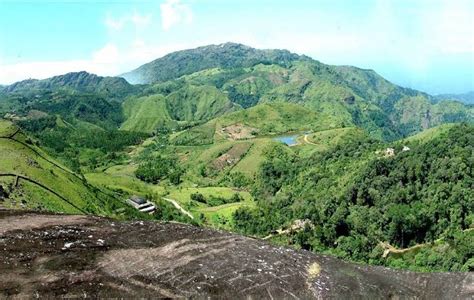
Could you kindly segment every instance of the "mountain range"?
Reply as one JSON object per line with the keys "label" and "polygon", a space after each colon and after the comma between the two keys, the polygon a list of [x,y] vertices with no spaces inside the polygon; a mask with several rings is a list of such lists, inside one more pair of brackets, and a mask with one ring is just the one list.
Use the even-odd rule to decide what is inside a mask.
{"label": "mountain range", "polygon": [[[373,71],[349,66],[333,66],[324,64],[305,56],[296,55],[284,50],[258,50],[239,44],[227,43],[172,53],[142,66],[121,76],[130,82],[145,84],[139,88],[118,77],[101,77],[83,72],[72,73],[43,80],[26,80],[3,88],[2,94],[9,96],[60,89],[83,93],[93,92],[109,99],[123,101],[125,119],[123,129],[153,132],[157,123],[141,117],[141,113],[154,111],[163,116],[160,121],[172,125],[188,123],[193,124],[207,121],[216,116],[238,109],[243,109],[264,103],[281,102],[295,103],[318,113],[325,120],[327,128],[358,126],[368,131],[371,136],[385,140],[394,140],[446,122],[473,121],[473,108],[454,100],[441,100],[422,92],[394,85]],[[188,94],[194,103],[190,103],[186,98]]]}
{"label": "mountain range", "polygon": [[[350,66],[334,66],[284,50],[262,50],[235,43],[226,43],[171,53],[117,77],[103,77],[85,72],[75,72],[40,80],[29,79],[0,88],[0,149],[0,205],[9,208],[23,208],[47,211],[108,216],[116,219],[171,220],[229,230],[297,248],[323,253],[358,262],[422,271],[468,271],[474,268],[472,247],[474,220],[472,174],[474,106],[457,100],[460,96],[436,96],[395,85],[373,71]],[[155,209],[150,215],[134,209],[126,200],[139,197],[151,202]]]}

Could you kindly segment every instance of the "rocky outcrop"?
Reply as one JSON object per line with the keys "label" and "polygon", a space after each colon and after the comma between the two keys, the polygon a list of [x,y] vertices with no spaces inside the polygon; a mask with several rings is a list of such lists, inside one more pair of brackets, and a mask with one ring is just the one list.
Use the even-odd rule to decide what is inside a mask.
{"label": "rocky outcrop", "polygon": [[194,298],[307,299],[392,298],[453,299],[472,298],[474,294],[474,275],[470,273],[428,273],[424,274],[351,264],[331,257],[271,245],[263,241],[223,232],[176,223],[123,222],[95,217],[52,215],[0,210],[0,298],[11,296],[23,298],[40,297],[143,297]]}

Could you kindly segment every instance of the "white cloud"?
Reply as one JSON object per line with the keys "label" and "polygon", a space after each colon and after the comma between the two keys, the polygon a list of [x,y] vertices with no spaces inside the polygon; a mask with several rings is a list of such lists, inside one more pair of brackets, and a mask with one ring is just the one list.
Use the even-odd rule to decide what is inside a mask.
{"label": "white cloud", "polygon": [[143,40],[137,39],[127,47],[119,49],[115,44],[109,43],[93,53],[88,59],[74,60],[42,61],[36,61],[11,64],[0,64],[0,84],[9,84],[30,78],[43,79],[70,72],[85,71],[103,76],[114,76],[131,70],[142,64],[174,51],[181,50],[197,46],[197,44],[191,44],[187,43],[179,44],[153,45],[147,45]]}
{"label": "white cloud", "polygon": [[0,75],[0,82],[4,84],[10,84],[22,80],[30,78],[42,79],[57,75],[75,71],[80,71],[90,69],[91,66],[89,61],[85,60],[74,60],[70,61],[43,61],[20,63],[8,65],[0,65],[1,70]]}
{"label": "white cloud", "polygon": [[445,54],[453,54],[474,53],[474,1],[466,0],[462,1],[443,1],[441,9],[437,10],[435,14],[426,17],[425,27],[427,24],[432,33],[432,39],[434,46],[438,48]]}
{"label": "white cloud", "polygon": [[162,26],[165,31],[169,30],[172,27],[179,24],[189,24],[192,22],[193,16],[191,8],[188,5],[184,4],[179,0],[166,0],[164,3],[160,4]]}
{"label": "white cloud", "polygon": [[109,64],[118,62],[119,58],[119,51],[117,47],[113,44],[108,44],[93,54],[93,56],[92,61],[99,64]]}
{"label": "white cloud", "polygon": [[145,27],[151,24],[152,19],[152,15],[151,14],[143,15],[138,14],[140,13],[135,12],[130,16],[130,20],[135,26],[136,27]]}
{"label": "white cloud", "polygon": [[122,18],[118,19],[113,18],[110,14],[107,14],[107,15],[104,22],[105,22],[106,27],[112,30],[118,31],[122,29],[125,23],[125,19]]}
{"label": "white cloud", "polygon": [[134,10],[132,13],[116,18],[112,17],[110,13],[107,14],[104,22],[107,28],[113,31],[120,31],[125,28],[126,24],[132,24],[136,28],[142,28],[146,27],[150,25],[152,21],[152,14],[141,14]]}
{"label": "white cloud", "polygon": [[122,70],[120,70],[120,54],[118,48],[112,44],[107,44],[104,47],[93,53],[89,59],[57,61],[39,61],[27,62],[5,65],[0,65],[0,83],[5,84],[9,84],[29,78],[42,79],[71,72],[83,71],[87,71],[91,73],[102,75],[115,75]]}

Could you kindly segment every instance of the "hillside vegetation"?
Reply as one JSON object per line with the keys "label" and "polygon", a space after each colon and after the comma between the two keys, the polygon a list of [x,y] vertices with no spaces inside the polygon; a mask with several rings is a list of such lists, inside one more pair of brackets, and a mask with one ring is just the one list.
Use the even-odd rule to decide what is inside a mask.
{"label": "hillside vegetation", "polygon": [[320,114],[322,119],[333,127],[356,126],[362,127],[373,137],[386,140],[394,140],[446,122],[472,121],[474,117],[473,108],[457,102],[449,101],[435,102],[433,97],[421,92],[396,86],[372,71],[349,66],[329,66],[304,56],[298,56],[282,50],[259,50],[236,44],[230,43],[177,52],[151,62],[123,76],[133,82],[133,78],[139,78],[139,82],[153,84],[147,92],[167,93],[185,84],[212,86],[226,93],[231,101],[245,108],[251,107],[259,103],[270,102],[290,102],[304,106]]}
{"label": "hillside vegetation", "polygon": [[0,121],[0,151],[2,155],[0,159],[0,173],[1,189],[8,200],[5,204],[9,206],[73,213],[91,213],[103,215],[114,215],[114,211],[124,205],[90,185],[82,178],[57,162],[35,146],[16,126],[6,121]]}
{"label": "hillside vegetation", "polygon": [[116,77],[102,77],[82,71],[83,72],[74,72],[42,80],[31,79],[18,82],[3,88],[0,92],[7,94],[25,94],[35,96],[39,93],[50,91],[64,90],[74,92],[99,94],[108,97],[119,99],[136,91],[136,87],[130,85],[127,81],[122,78]]}
{"label": "hillside vegetation", "polygon": [[[471,270],[473,251],[468,245],[472,244],[474,236],[470,230],[474,225],[473,186],[472,169],[474,162],[474,126],[459,125],[428,138],[419,139],[407,144],[410,150],[402,151],[403,144],[394,144],[395,156],[384,154],[383,144],[362,139],[346,140],[324,152],[316,152],[308,158],[301,159],[293,152],[283,148],[269,153],[261,167],[256,186],[255,197],[259,200],[256,210],[240,209],[234,216],[237,228],[247,233],[265,236],[297,219],[309,220],[310,225],[288,237],[296,245],[318,251],[323,251],[354,260],[422,270],[442,269],[457,270]],[[441,239],[445,242],[443,247],[426,247],[412,260],[386,259],[382,257],[384,250],[380,242],[386,242],[395,247],[404,248],[423,243],[430,244]]]}
{"label": "hillside vegetation", "polygon": [[[268,239],[273,242],[330,254],[354,261],[426,271],[441,270],[473,270],[472,249],[474,215],[473,198],[473,130],[474,108],[456,101],[437,99],[425,93],[393,85],[373,71],[349,66],[333,66],[283,50],[260,50],[237,44],[227,43],[172,53],[123,75],[128,81],[141,83],[134,86],[121,77],[102,77],[84,72],[71,73],[42,80],[29,80],[0,88],[1,139],[0,180],[2,205],[72,213],[100,214],[114,217],[180,221],[226,229]],[[140,213],[125,202],[132,195],[141,197],[157,206],[152,214]]]}

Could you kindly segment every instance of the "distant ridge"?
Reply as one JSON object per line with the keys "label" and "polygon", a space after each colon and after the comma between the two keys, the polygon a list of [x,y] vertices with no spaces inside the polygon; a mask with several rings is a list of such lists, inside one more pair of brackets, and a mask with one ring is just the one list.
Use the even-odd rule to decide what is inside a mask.
{"label": "distant ridge", "polygon": [[132,71],[119,75],[132,84],[143,84],[170,80],[199,71],[211,68],[224,68],[249,67],[261,62],[265,62],[269,64],[279,64],[286,65],[291,62],[303,58],[303,57],[285,50],[259,50],[245,45],[234,43],[224,43],[224,44],[204,46],[193,49],[173,52],[146,64]]}
{"label": "distant ridge", "polygon": [[121,77],[104,77],[89,73],[85,71],[80,72],[73,72],[41,80],[33,79],[29,79],[18,82],[3,88],[3,93],[19,93],[32,92],[40,90],[47,90],[68,89],[74,91],[86,93],[104,93],[113,96],[128,94],[132,93],[136,89]]}
{"label": "distant ridge", "polygon": [[435,99],[438,100],[453,100],[462,102],[468,104],[474,104],[474,91],[469,91],[471,92],[456,94],[440,94],[435,96]]}

